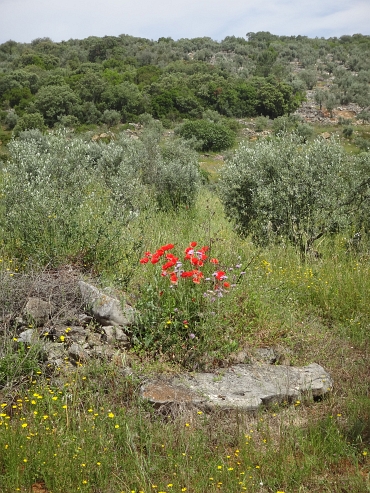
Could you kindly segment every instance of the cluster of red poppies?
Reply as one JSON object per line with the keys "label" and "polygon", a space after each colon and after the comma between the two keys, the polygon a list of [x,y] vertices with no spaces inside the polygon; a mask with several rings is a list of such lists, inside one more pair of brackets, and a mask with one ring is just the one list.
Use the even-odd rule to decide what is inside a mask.
{"label": "cluster of red poppies", "polygon": [[[199,269],[204,266],[207,261],[215,265],[219,264],[219,261],[215,258],[210,258],[205,254],[209,250],[209,246],[204,246],[198,249],[197,248],[197,242],[191,242],[185,250],[184,262],[189,262],[192,268],[191,270],[183,270],[183,263],[172,253],[166,253],[174,248],[174,244],[167,244],[157,249],[155,253],[145,252],[144,257],[140,259],[140,263],[145,264],[149,262],[156,265],[163,256],[167,261],[162,266],[162,271],[161,275],[164,277],[168,276],[172,284],[177,284],[180,277],[181,278],[191,278],[194,283],[199,284],[204,277],[204,273]],[[218,270],[212,274],[217,281],[223,281],[226,277],[226,272]],[[227,281],[222,284],[226,288],[231,287]]]}

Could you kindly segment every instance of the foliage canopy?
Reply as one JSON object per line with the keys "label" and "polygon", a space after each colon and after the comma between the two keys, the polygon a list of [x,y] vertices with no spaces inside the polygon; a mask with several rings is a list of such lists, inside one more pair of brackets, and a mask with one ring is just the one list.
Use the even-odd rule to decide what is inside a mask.
{"label": "foliage canopy", "polygon": [[227,215],[242,235],[250,235],[257,244],[266,244],[270,242],[290,242],[298,248],[301,253],[305,254],[312,250],[315,241],[327,234],[333,233],[354,223],[356,194],[359,186],[359,174],[340,144],[333,140],[328,142],[323,139],[318,139],[310,143],[304,143],[296,134],[261,141],[253,145],[242,145],[228,162],[222,172],[220,191]]}

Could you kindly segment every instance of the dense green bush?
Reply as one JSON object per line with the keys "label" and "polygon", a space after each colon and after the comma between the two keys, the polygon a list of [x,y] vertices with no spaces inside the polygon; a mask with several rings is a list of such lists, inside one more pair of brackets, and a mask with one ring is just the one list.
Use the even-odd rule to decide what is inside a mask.
{"label": "dense green bush", "polygon": [[299,115],[288,115],[290,116],[285,115],[274,119],[272,124],[273,132],[276,136],[282,133],[286,133],[291,132],[297,129],[297,125],[301,123],[301,119]]}
{"label": "dense green bush", "polygon": [[363,151],[368,152],[370,149],[370,140],[368,139],[366,139],[360,136],[356,136],[354,140],[355,145],[361,149]]}
{"label": "dense green bush", "polygon": [[177,140],[168,143],[161,148],[161,166],[158,167],[158,174],[155,181],[155,187],[157,203],[161,209],[176,209],[181,206],[185,206],[189,207],[194,204],[200,181],[200,174],[197,153],[187,145],[187,143],[181,140]]}
{"label": "dense green bush", "polygon": [[20,132],[33,129],[37,129],[41,131],[45,130],[45,124],[43,116],[37,112],[35,113],[31,113],[29,114],[25,113],[22,117],[17,120],[17,123],[14,128],[14,135],[18,136]]}
{"label": "dense green bush", "polygon": [[199,166],[197,153],[182,139],[167,140],[161,143],[163,127],[159,122],[149,119],[139,141],[129,144],[135,154],[130,154],[136,173],[140,176],[143,183],[153,191],[158,206],[162,209],[177,209],[182,206],[191,207],[194,203],[200,180]]}
{"label": "dense green bush", "polygon": [[109,127],[115,126],[116,125],[120,122],[121,116],[119,112],[115,110],[105,110],[102,116],[102,121]]}
{"label": "dense green bush", "polygon": [[311,125],[307,123],[298,123],[296,129],[297,134],[302,138],[305,142],[314,135],[314,127]]}
{"label": "dense green bush", "polygon": [[223,169],[220,191],[227,215],[235,224],[240,233],[244,235],[251,234],[255,242],[265,244],[271,241],[290,241],[304,254],[311,250],[315,241],[325,235],[350,225],[354,218],[352,213],[356,194],[351,195],[358,187],[358,174],[355,167],[349,165],[349,158],[339,144],[334,141],[327,142],[322,139],[306,144],[296,135],[292,134],[250,145],[242,145]]}
{"label": "dense green bush", "polygon": [[189,121],[183,124],[178,131],[180,136],[186,139],[190,139],[195,138],[202,142],[201,147],[202,151],[219,151],[232,147],[235,141],[235,134],[226,126],[219,123],[215,123],[208,120],[199,120],[197,121]]}
{"label": "dense green bush", "polygon": [[43,116],[46,122],[50,127],[57,123],[59,117],[66,115],[73,114],[75,108],[79,101],[77,95],[66,85],[59,86],[44,86],[39,90],[35,99],[35,104],[37,109]]}
{"label": "dense green bush", "polygon": [[[348,203],[353,212],[354,219],[352,227],[352,233],[363,236],[362,244],[365,240],[369,241],[370,237],[370,152],[362,152],[353,159],[353,170],[355,174],[355,184],[352,188]],[[366,150],[369,151],[369,144]]]}
{"label": "dense green bush", "polygon": [[343,129],[343,133],[344,137],[349,138],[351,138],[353,134],[354,130],[354,128],[350,126],[345,126]]}

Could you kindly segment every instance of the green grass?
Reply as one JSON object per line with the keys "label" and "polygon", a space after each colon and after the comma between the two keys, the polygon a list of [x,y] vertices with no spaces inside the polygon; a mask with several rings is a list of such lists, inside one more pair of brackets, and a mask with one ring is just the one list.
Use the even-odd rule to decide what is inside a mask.
{"label": "green grass", "polygon": [[[138,383],[130,377],[122,377],[118,367],[107,366],[79,368],[62,386],[56,387],[40,378],[32,380],[29,390],[16,395],[11,402],[3,401],[0,416],[0,487],[2,492],[30,491],[31,486],[38,483],[53,493],[78,491],[110,493],[140,491],[176,492],[185,491],[203,492],[214,491],[236,492],[341,491],[366,492],[367,448],[360,442],[346,411],[333,413],[326,406],[326,415],[319,415],[318,405],[296,402],[292,408],[276,408],[253,417],[239,415],[205,414],[200,411],[186,412],[170,420],[156,413],[138,398]],[[99,392],[93,391],[96,386],[96,379],[100,379]]]}

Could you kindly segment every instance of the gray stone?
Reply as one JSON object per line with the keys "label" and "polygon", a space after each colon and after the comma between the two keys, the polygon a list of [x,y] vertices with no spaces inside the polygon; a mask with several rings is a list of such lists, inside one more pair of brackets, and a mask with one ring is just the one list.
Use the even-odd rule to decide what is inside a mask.
{"label": "gray stone", "polygon": [[49,362],[54,364],[55,366],[59,366],[64,363],[66,355],[65,347],[63,343],[54,343],[46,340],[43,344],[43,350],[46,355],[45,360]]}
{"label": "gray stone", "polygon": [[301,398],[305,395],[315,398],[322,397],[332,389],[333,382],[329,374],[319,364],[313,363],[305,367],[278,366],[264,365],[235,365],[218,374],[208,373],[201,373],[176,377],[166,382],[150,381],[142,387],[142,397],[149,400],[155,406],[189,404],[207,409],[215,409],[219,408],[224,410],[237,409],[244,411],[255,411],[261,406],[268,406],[275,403],[290,402]]}
{"label": "gray stone", "polygon": [[102,339],[102,334],[94,332],[90,332],[88,335],[87,340],[87,342],[90,348],[92,348],[95,346],[101,345]]}
{"label": "gray stone", "polygon": [[106,345],[99,345],[92,348],[90,354],[95,357],[104,361],[108,360],[110,362],[117,353],[117,350],[110,346]]}
{"label": "gray stone", "polygon": [[19,316],[15,317],[14,322],[15,326],[16,326],[18,331],[23,329],[22,328],[22,327],[27,326],[27,322],[22,316]]}
{"label": "gray stone", "polygon": [[36,330],[34,329],[27,329],[19,334],[17,341],[21,343],[30,344],[36,342],[38,339],[38,334]]}
{"label": "gray stone", "polygon": [[88,330],[78,326],[72,326],[74,327],[67,328],[65,332],[65,334],[68,338],[77,343],[82,344],[86,342],[88,337]]}
{"label": "gray stone", "polygon": [[104,334],[103,337],[103,341],[104,339],[107,344],[114,344],[116,339],[115,332],[115,327],[113,326],[105,326],[103,329]]}
{"label": "gray stone", "polygon": [[104,334],[102,338],[104,339],[107,344],[121,346],[129,346],[129,339],[128,337],[123,330],[123,329],[117,326],[107,326],[103,327],[103,329]]}
{"label": "gray stone", "polygon": [[34,298],[29,298],[24,309],[24,316],[31,319],[38,325],[42,325],[46,323],[49,319],[54,310],[53,304],[36,297],[32,297]]}
{"label": "gray stone", "polygon": [[79,281],[79,285],[83,301],[91,310],[93,316],[101,325],[106,326],[116,325],[121,326],[127,326],[133,323],[134,319],[134,310],[130,305],[126,304],[122,307],[119,300],[101,292],[95,287],[83,281]]}
{"label": "gray stone", "polygon": [[118,327],[116,327],[115,330],[115,334],[116,340],[120,343],[125,344],[123,345],[129,344],[129,339],[127,335],[123,330],[122,328]]}
{"label": "gray stone", "polygon": [[82,313],[78,315],[78,321],[80,324],[87,325],[92,321],[92,316]]}
{"label": "gray stone", "polygon": [[89,359],[90,355],[89,354],[84,348],[84,347],[79,344],[75,343],[73,343],[70,347],[68,351],[68,354],[71,359],[77,362],[83,362]]}
{"label": "gray stone", "polygon": [[253,359],[258,361],[262,363],[271,364],[273,364],[277,362],[280,356],[275,349],[276,348],[269,347],[266,347],[262,348],[258,348],[254,350],[253,355]]}

